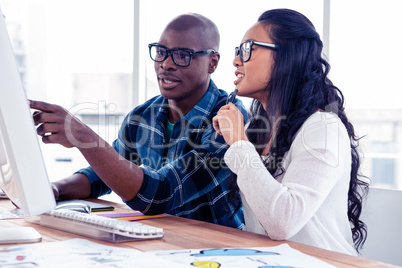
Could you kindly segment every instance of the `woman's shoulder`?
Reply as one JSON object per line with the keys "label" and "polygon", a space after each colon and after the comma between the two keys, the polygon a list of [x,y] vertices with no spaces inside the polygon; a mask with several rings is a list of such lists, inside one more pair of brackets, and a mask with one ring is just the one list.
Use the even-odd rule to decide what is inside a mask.
{"label": "woman's shoulder", "polygon": [[348,135],[345,127],[338,115],[332,112],[317,111],[310,116],[306,120],[301,127],[299,133],[305,134],[320,133],[326,133],[329,131],[333,132],[333,131]]}
{"label": "woman's shoulder", "polygon": [[313,114],[304,122],[296,136],[292,145],[292,147],[309,151],[314,150],[319,150],[317,151],[325,150],[336,151],[340,148],[349,148],[350,140],[346,128],[336,113],[318,111]]}
{"label": "woman's shoulder", "polygon": [[317,111],[307,118],[303,125],[304,126],[310,124],[323,123],[321,124],[335,123],[337,122],[342,123],[338,115],[332,112],[318,111]]}

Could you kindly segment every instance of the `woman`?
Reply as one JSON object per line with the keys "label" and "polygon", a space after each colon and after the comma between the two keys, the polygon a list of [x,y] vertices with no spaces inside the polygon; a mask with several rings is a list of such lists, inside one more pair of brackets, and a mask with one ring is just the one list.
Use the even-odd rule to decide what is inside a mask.
{"label": "woman", "polygon": [[303,14],[283,8],[264,12],[255,24],[246,33],[240,46],[236,50],[236,57],[233,62],[236,69],[235,74],[237,78],[234,82],[238,90],[238,95],[254,98],[251,108],[249,125],[245,132],[242,115],[234,105],[230,104],[222,107],[213,121],[217,133],[223,136],[230,147],[225,155],[225,161],[233,173],[237,175],[237,185],[235,176],[232,192],[234,197],[240,192],[245,216],[246,230],[264,234],[275,240],[289,240],[339,252],[355,255],[366,239],[366,225],[359,219],[362,208],[362,194],[367,193],[368,183],[360,179],[358,173],[360,162],[354,130],[344,111],[342,94],[327,77],[330,67],[321,55],[323,45],[311,22]]}

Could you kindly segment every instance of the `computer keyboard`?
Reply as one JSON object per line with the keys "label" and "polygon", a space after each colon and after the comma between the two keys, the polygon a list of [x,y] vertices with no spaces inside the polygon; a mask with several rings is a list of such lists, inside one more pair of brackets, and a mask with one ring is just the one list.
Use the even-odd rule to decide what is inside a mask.
{"label": "computer keyboard", "polygon": [[57,209],[40,215],[39,224],[45,226],[85,236],[101,240],[112,242],[124,242],[162,238],[164,234],[163,229],[139,223],[140,222],[132,222],[100,216],[95,214],[91,214],[74,211],[66,209]]}

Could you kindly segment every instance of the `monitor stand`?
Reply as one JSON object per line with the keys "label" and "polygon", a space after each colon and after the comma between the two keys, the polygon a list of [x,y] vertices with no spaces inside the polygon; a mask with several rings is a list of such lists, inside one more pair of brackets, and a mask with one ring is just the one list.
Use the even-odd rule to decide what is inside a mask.
{"label": "monitor stand", "polygon": [[[28,243],[41,242],[42,236],[32,227],[0,227],[0,244]],[[24,218],[23,210],[15,208],[10,210],[0,210],[0,220],[7,219],[15,219]]]}
{"label": "monitor stand", "polygon": [[42,240],[42,236],[32,227],[2,227],[4,228],[0,228],[0,244],[26,243],[41,242]]}

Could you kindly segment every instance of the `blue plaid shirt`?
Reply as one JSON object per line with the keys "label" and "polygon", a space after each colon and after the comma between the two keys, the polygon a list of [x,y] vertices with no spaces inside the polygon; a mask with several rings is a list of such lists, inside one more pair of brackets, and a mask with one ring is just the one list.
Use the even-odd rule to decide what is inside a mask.
{"label": "blue plaid shirt", "polygon": [[[228,208],[228,195],[229,190],[228,181],[230,171],[224,162],[223,157],[228,147],[221,136],[215,139],[215,131],[212,126],[212,119],[216,114],[221,106],[225,105],[228,95],[225,91],[218,89],[211,79],[208,90],[196,106],[174,124],[169,143],[166,145],[165,132],[168,115],[167,99],[159,95],[136,108],[127,115],[122,125],[117,139],[113,142],[113,146],[122,156],[141,167],[145,173],[143,183],[137,195],[132,200],[126,201],[127,206],[147,214],[157,214],[166,213],[178,216],[210,222],[241,229],[245,226],[242,208],[232,217],[233,207]],[[96,197],[112,192],[89,166],[77,172],[87,175],[91,183],[91,197]],[[243,112],[245,119],[247,114],[242,102],[236,99],[234,104]]]}

